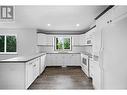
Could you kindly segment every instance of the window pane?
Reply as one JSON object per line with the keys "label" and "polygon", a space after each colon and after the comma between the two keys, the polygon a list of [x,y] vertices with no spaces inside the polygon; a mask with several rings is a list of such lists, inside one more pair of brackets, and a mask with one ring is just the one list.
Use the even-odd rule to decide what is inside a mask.
{"label": "window pane", "polygon": [[61,37],[57,37],[59,38],[56,38],[56,49],[59,49],[57,50],[61,49],[60,50],[63,49],[63,39]]}
{"label": "window pane", "polygon": [[64,38],[64,49],[70,49],[70,38]]}
{"label": "window pane", "polygon": [[4,44],[5,36],[0,36],[0,52],[4,52]]}
{"label": "window pane", "polygon": [[14,36],[7,36],[6,39],[7,40],[6,45],[6,51],[9,52],[16,52],[16,37]]}

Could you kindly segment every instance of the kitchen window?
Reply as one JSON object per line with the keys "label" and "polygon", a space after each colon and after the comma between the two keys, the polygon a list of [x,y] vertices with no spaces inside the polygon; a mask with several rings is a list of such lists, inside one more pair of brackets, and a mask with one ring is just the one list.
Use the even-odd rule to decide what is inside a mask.
{"label": "kitchen window", "polygon": [[16,35],[0,35],[0,54],[16,54],[17,52],[17,46],[16,39]]}
{"label": "kitchen window", "polygon": [[55,37],[55,42],[54,40],[55,44],[55,50],[60,51],[66,51],[71,50],[71,37]]}

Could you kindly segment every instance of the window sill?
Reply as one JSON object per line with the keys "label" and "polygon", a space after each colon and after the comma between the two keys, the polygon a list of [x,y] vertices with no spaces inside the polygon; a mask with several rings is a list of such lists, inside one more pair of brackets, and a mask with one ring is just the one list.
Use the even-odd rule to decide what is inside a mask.
{"label": "window sill", "polygon": [[0,52],[0,55],[17,55],[19,53],[15,52]]}

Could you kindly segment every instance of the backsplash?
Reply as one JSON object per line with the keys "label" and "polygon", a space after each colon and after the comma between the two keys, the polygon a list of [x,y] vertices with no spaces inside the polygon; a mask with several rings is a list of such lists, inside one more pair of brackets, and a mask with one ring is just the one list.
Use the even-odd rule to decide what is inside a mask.
{"label": "backsplash", "polygon": [[[57,52],[59,51],[54,51],[54,46],[38,46],[38,51],[39,53],[43,52],[52,53]],[[85,46],[72,46],[72,50],[70,51],[66,51],[70,53],[84,52],[85,52]]]}
{"label": "backsplash", "polygon": [[[72,50],[71,51],[67,51],[67,52],[72,53],[78,53],[83,52],[92,53],[92,46],[72,46]],[[59,51],[54,51],[54,46],[38,46],[38,52],[40,53],[44,52],[49,53],[55,53]]]}

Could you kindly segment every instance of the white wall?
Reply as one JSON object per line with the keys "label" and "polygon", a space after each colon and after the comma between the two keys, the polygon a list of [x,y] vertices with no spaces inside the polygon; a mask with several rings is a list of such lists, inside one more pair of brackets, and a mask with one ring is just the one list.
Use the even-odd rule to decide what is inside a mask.
{"label": "white wall", "polygon": [[24,29],[20,28],[18,29],[14,29],[10,28],[12,29],[0,29],[0,34],[17,34],[17,50],[18,54],[11,55],[9,54],[10,55],[6,54],[7,55],[4,54],[0,55],[0,60],[14,57],[18,56],[27,55],[31,54],[36,53],[37,49],[37,45],[36,47],[37,43],[37,37],[36,30],[34,29]]}

